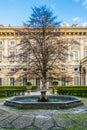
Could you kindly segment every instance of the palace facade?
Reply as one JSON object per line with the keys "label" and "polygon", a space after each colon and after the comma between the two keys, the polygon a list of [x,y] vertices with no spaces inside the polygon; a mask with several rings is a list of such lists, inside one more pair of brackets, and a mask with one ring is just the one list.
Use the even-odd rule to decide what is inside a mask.
{"label": "palace facade", "polygon": [[[62,39],[67,39],[68,43],[67,44],[72,41],[71,45],[68,48],[68,50],[71,55],[68,56],[68,72],[66,72],[66,70],[64,67],[61,72],[62,73],[61,82],[60,80],[60,85],[87,85],[87,27],[82,27],[78,26],[75,24],[71,26],[67,26],[65,23],[64,25],[58,28],[63,35],[62,34]],[[17,79],[20,75],[26,71],[25,63],[21,64],[18,61],[17,63],[16,57],[17,59],[16,54],[18,53],[19,49],[17,46],[17,44],[19,44],[21,39],[19,34],[14,31],[15,29],[19,29],[24,28],[24,26],[18,27],[13,27],[9,25],[10,26],[6,27],[2,25],[0,25],[0,85],[6,86],[9,85],[25,85],[26,81],[27,81],[27,77],[25,78],[22,77],[19,83],[17,80]],[[67,81],[63,79],[63,75],[67,74],[66,73],[70,73],[68,74],[72,77],[70,82],[67,82]],[[36,78],[36,80],[34,77],[34,80],[32,80],[33,85],[37,85],[40,86],[40,79]],[[18,73],[14,73],[16,69],[21,68],[22,66],[22,70],[17,72]],[[9,59],[6,57],[8,57],[12,54],[14,54],[14,57]],[[48,83],[48,86],[50,86],[50,83]]]}

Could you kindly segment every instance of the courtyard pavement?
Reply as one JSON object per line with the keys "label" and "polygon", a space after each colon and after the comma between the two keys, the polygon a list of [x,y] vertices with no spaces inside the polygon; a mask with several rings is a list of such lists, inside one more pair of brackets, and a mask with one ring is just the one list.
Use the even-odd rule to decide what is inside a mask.
{"label": "courtyard pavement", "polygon": [[[10,129],[15,130],[47,130],[71,130],[70,128],[74,128],[72,130],[87,130],[87,111],[84,107],[84,106],[79,107],[71,109],[65,110],[27,110],[17,109],[5,106],[4,107],[4,102],[1,102],[0,105],[0,128],[1,130],[5,129],[10,130]],[[38,94],[40,93],[32,93],[32,95]],[[80,120],[80,121],[78,120],[79,118]],[[49,95],[49,92],[48,93]]]}

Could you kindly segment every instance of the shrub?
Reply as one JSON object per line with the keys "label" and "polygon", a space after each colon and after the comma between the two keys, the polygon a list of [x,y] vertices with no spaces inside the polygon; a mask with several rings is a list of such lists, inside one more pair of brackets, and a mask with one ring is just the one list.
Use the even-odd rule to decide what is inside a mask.
{"label": "shrub", "polygon": [[27,90],[31,89],[32,87],[32,83],[31,82],[27,82],[26,85]]}
{"label": "shrub", "polygon": [[26,92],[26,87],[24,86],[0,86],[0,96],[4,96],[2,97],[6,96],[4,97],[8,96],[12,96],[21,95],[19,94],[24,95],[25,90]]}
{"label": "shrub", "polygon": [[27,86],[31,86],[33,84],[31,82],[27,82],[26,84]]}
{"label": "shrub", "polygon": [[55,94],[56,91],[58,86],[58,81],[56,80],[55,79],[52,83],[52,87],[53,85],[52,89],[52,93]]}
{"label": "shrub", "polygon": [[37,90],[38,87],[36,86],[32,86],[31,90],[34,90],[32,91]]}
{"label": "shrub", "polygon": [[55,90],[53,86],[52,89],[52,94],[55,94]]}
{"label": "shrub", "polygon": [[58,86],[58,81],[54,80],[52,83],[52,85],[55,86],[53,87]]}
{"label": "shrub", "polygon": [[87,95],[87,86],[63,86],[65,87],[61,86],[57,88],[57,90],[58,94],[69,95],[82,96],[86,97]]}

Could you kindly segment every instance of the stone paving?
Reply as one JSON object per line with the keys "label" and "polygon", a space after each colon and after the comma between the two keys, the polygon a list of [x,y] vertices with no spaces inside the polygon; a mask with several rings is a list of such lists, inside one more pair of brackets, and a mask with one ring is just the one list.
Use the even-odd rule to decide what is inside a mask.
{"label": "stone paving", "polygon": [[[87,100],[85,100],[85,105],[83,106],[70,109],[66,110],[27,110],[17,109],[5,106],[4,107],[4,102],[1,102],[0,105],[0,130],[32,130],[87,130]],[[39,94],[41,93],[31,93],[32,95]],[[49,95],[49,92],[48,93]]]}
{"label": "stone paving", "polygon": [[[83,107],[66,110],[24,110],[20,109],[20,110],[9,107],[3,105],[3,103],[0,103],[0,129],[3,130],[5,129],[10,130],[10,129],[15,130],[47,130],[87,130],[87,110]],[[72,128],[74,129],[69,129]]]}

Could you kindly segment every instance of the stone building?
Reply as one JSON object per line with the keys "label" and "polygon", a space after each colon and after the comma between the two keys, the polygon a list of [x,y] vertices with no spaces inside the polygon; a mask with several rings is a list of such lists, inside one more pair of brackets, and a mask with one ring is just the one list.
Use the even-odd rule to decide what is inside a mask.
{"label": "stone building", "polygon": [[[58,30],[59,28],[61,33],[62,31],[62,39],[67,39],[67,44],[71,43],[71,44],[68,48],[68,50],[70,54],[68,57],[68,70],[69,76],[70,74],[72,78],[70,82],[65,81],[67,80],[62,80],[65,73],[67,73],[64,67],[61,72],[62,73],[61,82],[60,80],[60,85],[87,85],[87,67],[86,69],[87,63],[87,27],[82,27],[78,26],[75,24],[71,26],[67,26],[66,24],[62,24],[64,25],[58,28]],[[25,85],[27,78],[21,78],[20,82],[16,80],[21,75],[22,72],[23,74],[25,70],[26,71],[25,63],[21,64],[18,63],[16,59],[17,59],[16,54],[17,54],[19,49],[17,46],[18,43],[20,43],[20,39],[21,39],[20,35],[17,34],[19,33],[16,33],[15,29],[19,29],[24,28],[24,26],[18,27],[13,27],[9,25],[10,26],[6,27],[2,25],[0,25],[0,85],[5,85],[3,86],[10,85]],[[31,82],[33,82],[33,85],[40,85],[40,79],[35,79]],[[21,66],[22,68],[22,70],[17,72],[18,73],[14,73],[16,69],[20,68]],[[13,58],[7,58],[11,55],[15,55],[14,56]],[[49,83],[48,85],[50,85]]]}

